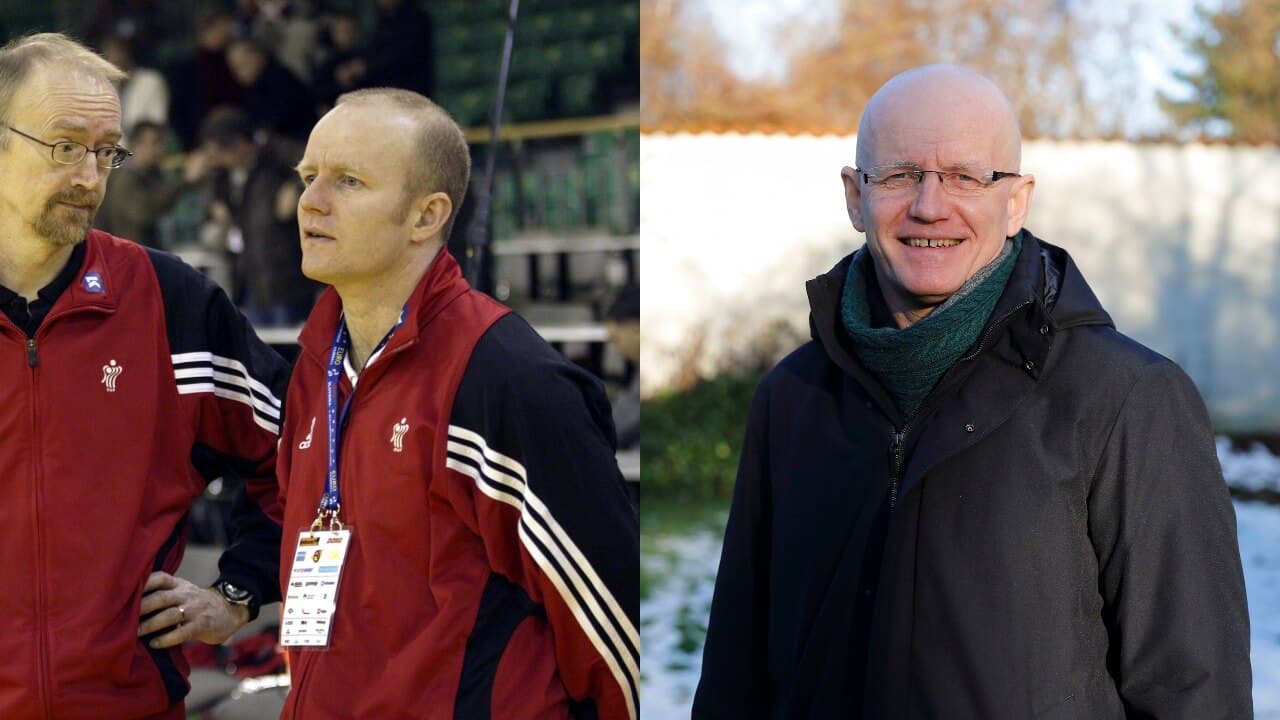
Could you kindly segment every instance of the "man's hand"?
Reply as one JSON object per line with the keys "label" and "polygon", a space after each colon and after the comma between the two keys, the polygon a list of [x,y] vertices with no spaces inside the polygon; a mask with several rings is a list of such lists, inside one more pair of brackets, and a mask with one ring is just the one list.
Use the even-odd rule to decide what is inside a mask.
{"label": "man's hand", "polygon": [[249,621],[249,608],[230,603],[213,589],[200,587],[188,581],[163,572],[154,572],[147,579],[141,604],[141,616],[146,619],[141,622],[137,633],[139,637],[169,629],[169,631],[151,640],[149,645],[154,648],[165,648],[179,645],[190,640],[197,640],[210,644],[221,644]]}

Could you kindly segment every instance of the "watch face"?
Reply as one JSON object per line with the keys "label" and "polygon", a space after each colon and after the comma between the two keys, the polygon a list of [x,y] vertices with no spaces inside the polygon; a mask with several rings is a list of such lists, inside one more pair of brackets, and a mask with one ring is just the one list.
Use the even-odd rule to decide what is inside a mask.
{"label": "watch face", "polygon": [[219,584],[219,589],[222,595],[230,602],[238,604],[245,604],[249,602],[251,596],[249,592],[229,582],[225,581]]}

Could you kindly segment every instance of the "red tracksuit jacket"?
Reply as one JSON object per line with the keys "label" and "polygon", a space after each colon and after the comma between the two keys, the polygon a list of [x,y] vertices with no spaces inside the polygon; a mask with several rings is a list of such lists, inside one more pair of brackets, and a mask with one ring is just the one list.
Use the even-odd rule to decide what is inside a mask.
{"label": "red tracksuit jacket", "polygon": [[[549,347],[522,319],[468,286],[451,255],[441,252],[411,298],[406,318],[379,356],[361,372],[340,448],[342,518],[353,530],[328,649],[291,651],[293,686],[283,717],[304,720],[358,718],[558,719],[591,717],[632,720],[638,716],[638,524],[616,464],[610,409],[600,384]],[[315,519],[327,466],[325,375],[341,303],[331,288],[320,300],[301,336],[302,354],[291,382],[278,468],[285,511],[282,579],[285,584],[298,533]],[[353,391],[348,377],[341,378],[340,403]]]}
{"label": "red tracksuit jacket", "polygon": [[152,650],[137,635],[142,587],[152,570],[175,571],[183,555],[186,512],[209,478],[232,468],[243,475],[252,501],[238,505],[240,537],[221,559],[221,577],[246,588],[266,603],[277,598],[279,518],[273,458],[287,365],[258,339],[218,286],[173,257],[93,230],[86,239],[82,262],[32,339],[0,313],[0,538],[4,591],[0,593],[0,719],[182,718],[188,668],[179,649]]}

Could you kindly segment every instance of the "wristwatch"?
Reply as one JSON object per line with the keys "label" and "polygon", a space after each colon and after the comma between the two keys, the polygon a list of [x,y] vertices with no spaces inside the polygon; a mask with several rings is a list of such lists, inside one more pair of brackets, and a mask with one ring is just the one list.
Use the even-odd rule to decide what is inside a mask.
{"label": "wristwatch", "polygon": [[213,588],[229,603],[246,607],[250,612],[251,616],[255,615],[255,609],[254,597],[251,592],[236,585],[226,580],[220,580],[213,585]]}

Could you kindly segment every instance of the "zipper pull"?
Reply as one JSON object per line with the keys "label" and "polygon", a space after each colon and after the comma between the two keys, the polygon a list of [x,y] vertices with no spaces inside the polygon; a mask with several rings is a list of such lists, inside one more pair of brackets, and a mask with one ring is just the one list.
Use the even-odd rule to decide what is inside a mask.
{"label": "zipper pull", "polygon": [[38,364],[37,347],[35,337],[30,337],[27,342],[27,359],[29,367],[35,368]]}
{"label": "zipper pull", "polygon": [[891,435],[890,460],[890,514],[895,509],[899,477],[901,471],[902,457],[902,445],[906,431],[899,431],[895,430]]}

